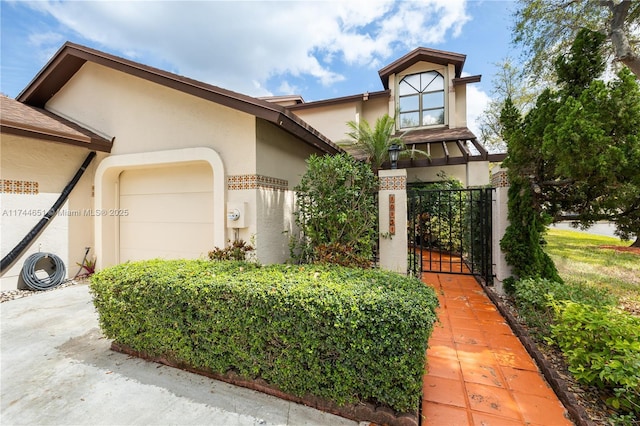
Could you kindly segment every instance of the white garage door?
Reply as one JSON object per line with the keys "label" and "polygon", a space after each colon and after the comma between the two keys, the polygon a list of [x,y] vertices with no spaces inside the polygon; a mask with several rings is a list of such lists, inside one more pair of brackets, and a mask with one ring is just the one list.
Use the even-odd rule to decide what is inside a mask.
{"label": "white garage door", "polygon": [[213,249],[214,230],[213,215],[213,172],[208,163],[191,163],[186,165],[130,170],[123,171],[120,176],[120,210],[123,215],[120,218],[120,262],[157,258],[175,259],[180,258],[197,258],[206,255],[208,251]]}

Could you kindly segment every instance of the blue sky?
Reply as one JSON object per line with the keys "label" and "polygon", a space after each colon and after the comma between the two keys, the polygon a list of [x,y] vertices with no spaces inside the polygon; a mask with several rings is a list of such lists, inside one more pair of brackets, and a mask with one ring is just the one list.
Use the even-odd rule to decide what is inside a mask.
{"label": "blue sky", "polygon": [[377,71],[418,46],[467,54],[464,75],[482,74],[482,82],[469,86],[469,125],[474,130],[474,122],[490,98],[495,64],[508,56],[518,58],[518,53],[509,41],[513,2],[480,0],[475,1],[449,0],[389,1],[382,0],[274,1],[9,1],[1,0],[0,92],[15,98],[66,40],[70,41],[253,96],[298,94],[308,101],[344,96],[383,89]]}

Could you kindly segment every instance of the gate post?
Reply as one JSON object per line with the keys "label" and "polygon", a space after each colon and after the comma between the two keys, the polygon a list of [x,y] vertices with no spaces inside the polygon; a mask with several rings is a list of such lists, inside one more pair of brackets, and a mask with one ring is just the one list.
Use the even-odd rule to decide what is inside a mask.
{"label": "gate post", "polygon": [[396,272],[406,275],[407,271],[408,244],[407,229],[407,174],[406,169],[394,170],[379,170],[380,187],[378,200],[379,208],[379,242],[380,268]]}
{"label": "gate post", "polygon": [[509,225],[508,216],[508,193],[509,185],[506,168],[497,167],[493,170],[491,183],[494,189],[493,196],[494,205],[492,219],[492,245],[494,264],[494,283],[496,290],[500,293],[504,294],[503,281],[512,275],[511,268],[507,263],[503,252],[500,246],[500,242],[504,235],[507,227]]}

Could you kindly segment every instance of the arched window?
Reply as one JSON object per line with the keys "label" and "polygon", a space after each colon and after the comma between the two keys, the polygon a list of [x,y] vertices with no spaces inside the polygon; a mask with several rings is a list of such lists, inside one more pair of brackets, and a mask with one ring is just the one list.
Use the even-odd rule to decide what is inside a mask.
{"label": "arched window", "polygon": [[444,124],[444,77],[438,72],[432,71],[404,76],[399,83],[398,91],[399,95],[399,104],[400,124],[401,128],[427,126]]}

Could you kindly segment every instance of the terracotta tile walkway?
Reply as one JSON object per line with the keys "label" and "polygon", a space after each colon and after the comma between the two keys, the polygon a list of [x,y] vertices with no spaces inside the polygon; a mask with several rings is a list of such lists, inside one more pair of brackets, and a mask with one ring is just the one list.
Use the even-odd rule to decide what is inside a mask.
{"label": "terracotta tile walkway", "polygon": [[427,352],[428,370],[423,382],[422,424],[431,426],[482,425],[517,425],[542,426],[573,425],[566,417],[566,410],[544,379],[530,356],[475,279],[470,276],[447,274],[425,273],[422,280],[437,291],[440,302],[439,314],[440,322],[436,324]]}

